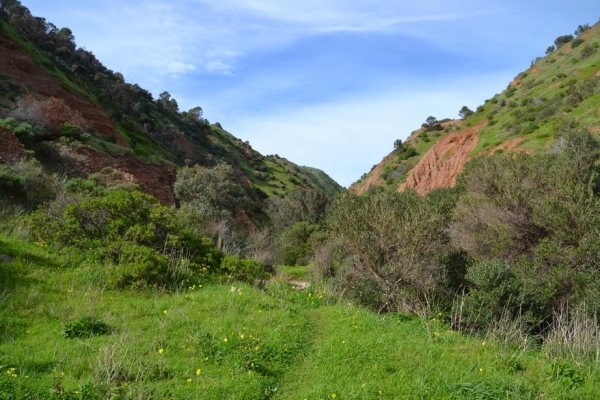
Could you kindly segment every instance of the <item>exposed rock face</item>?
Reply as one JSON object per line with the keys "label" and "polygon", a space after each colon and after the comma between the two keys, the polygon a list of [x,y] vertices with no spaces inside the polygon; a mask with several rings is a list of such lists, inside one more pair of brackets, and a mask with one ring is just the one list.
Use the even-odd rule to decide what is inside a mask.
{"label": "exposed rock face", "polygon": [[371,174],[368,179],[362,187],[358,188],[357,192],[358,196],[364,193],[378,180],[381,173],[382,166],[383,166],[385,162],[389,159],[390,155],[388,155],[374,168]]}
{"label": "exposed rock face", "polygon": [[36,65],[34,61],[21,50],[18,44],[13,41],[5,32],[0,29],[0,72],[31,88],[34,93],[48,98],[52,97],[64,100],[70,109],[78,112],[95,130],[101,136],[114,136],[120,145],[127,146],[108,115],[97,105],[84,95],[64,86],[58,79],[48,74]]}
{"label": "exposed rock face", "polygon": [[15,134],[8,130],[4,128],[0,127],[0,163],[17,162],[24,154],[25,149],[22,143],[18,139]]}
{"label": "exposed rock face", "polygon": [[456,177],[463,170],[465,163],[469,160],[469,155],[476,147],[478,140],[477,132],[488,122],[484,120],[476,126],[448,135],[440,140],[428,151],[414,168],[409,173],[406,182],[399,187],[399,191],[409,188],[415,189],[419,194],[423,195],[436,188],[453,186],[456,182]]}
{"label": "exposed rock face", "polygon": [[176,169],[167,165],[156,165],[148,163],[138,159],[132,155],[114,154],[110,154],[102,153],[88,147],[81,147],[77,151],[73,152],[65,147],[63,153],[67,153],[66,160],[70,167],[76,170],[81,171],[84,175],[101,172],[105,167],[110,167],[119,172],[124,176],[129,177],[126,180],[139,185],[141,190],[154,196],[163,204],[168,205],[174,205],[176,201],[173,190],[176,179]]}

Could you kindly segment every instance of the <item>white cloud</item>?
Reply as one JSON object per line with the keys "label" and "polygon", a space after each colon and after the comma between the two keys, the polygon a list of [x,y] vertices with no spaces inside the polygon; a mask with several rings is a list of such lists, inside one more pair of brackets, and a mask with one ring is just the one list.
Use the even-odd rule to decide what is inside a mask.
{"label": "white cloud", "polygon": [[463,104],[475,109],[480,104],[469,104],[474,98],[483,100],[496,92],[500,92],[512,75],[511,71],[491,76],[479,76],[442,83],[433,81],[417,90],[413,87],[390,87],[388,91],[331,103],[311,105],[295,109],[279,109],[270,114],[260,115],[247,115],[231,119],[223,126],[244,140],[249,140],[252,146],[263,154],[278,154],[294,162],[322,169],[344,186],[349,186],[392,150],[394,139],[404,139],[431,115],[441,118],[455,118]]}
{"label": "white cloud", "polygon": [[180,62],[172,62],[168,64],[167,71],[173,74],[181,74],[189,72],[196,70],[196,68],[194,65],[182,63]]}

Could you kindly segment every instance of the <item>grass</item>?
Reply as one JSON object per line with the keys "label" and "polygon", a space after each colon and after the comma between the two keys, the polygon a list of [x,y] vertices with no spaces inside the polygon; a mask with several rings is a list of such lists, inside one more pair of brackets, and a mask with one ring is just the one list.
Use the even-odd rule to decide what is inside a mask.
{"label": "grass", "polygon": [[[486,398],[532,399],[537,398],[597,398],[600,391],[596,384],[600,376],[594,366],[562,364],[548,359],[540,349],[504,346],[489,340],[466,337],[450,329],[440,315],[426,321],[394,314],[382,315],[329,298],[325,289],[291,290],[283,280],[276,279],[263,290],[235,282],[235,287],[209,284],[188,286],[179,290],[107,291],[97,279],[96,266],[87,265],[84,256],[65,249],[54,250],[14,238],[1,237],[0,253],[15,256],[15,262],[0,264],[0,392],[4,398],[55,398],[296,399]],[[86,320],[86,315],[109,327],[96,335],[66,338],[65,328]],[[304,277],[308,269],[287,267],[279,271],[294,277]],[[567,373],[578,379],[563,379]]]}
{"label": "grass", "polygon": [[309,267],[305,266],[282,266],[277,269],[278,274],[279,274],[290,279],[297,280],[305,280],[309,279]]}

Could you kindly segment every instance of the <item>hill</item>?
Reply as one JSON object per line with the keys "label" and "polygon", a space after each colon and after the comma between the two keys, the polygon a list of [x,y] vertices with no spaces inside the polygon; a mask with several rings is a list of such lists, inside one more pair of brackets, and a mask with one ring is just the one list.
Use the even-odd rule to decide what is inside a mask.
{"label": "hill", "polygon": [[253,218],[266,198],[284,196],[296,188],[319,189],[333,195],[343,189],[322,171],[298,166],[290,161],[277,157],[266,157],[254,150],[248,142],[243,142],[222,128],[219,123],[211,124],[203,115],[201,107],[180,111],[177,102],[168,92],[163,92],[158,99],[138,85],[126,82],[122,75],[107,68],[89,51],[77,47],[71,29],[59,29],[45,19],[31,15],[30,11],[16,0],[0,4],[0,119],[11,117],[19,123],[28,123],[33,129],[24,137],[15,132],[16,127],[5,126],[23,143],[25,152],[6,156],[13,158],[25,155],[40,160],[47,171],[60,173],[72,177],[84,177],[110,168],[156,197],[164,204],[176,204],[173,190],[177,168],[196,165],[211,167],[225,162],[234,168],[237,181],[244,189],[246,213]]}
{"label": "hill", "polygon": [[382,189],[397,190],[412,188],[422,195],[436,188],[452,186],[467,161],[478,155],[489,155],[500,152],[517,152],[535,154],[551,151],[552,145],[569,129],[587,129],[593,133],[599,133],[600,94],[600,23],[591,27],[585,25],[578,28],[575,36],[565,35],[556,39],[555,45],[548,48],[546,57],[536,57],[529,69],[519,74],[502,93],[494,95],[472,113],[467,112],[462,120],[444,121],[429,121],[421,128],[411,134],[407,140],[388,155],[377,165],[350,187],[358,193]]}

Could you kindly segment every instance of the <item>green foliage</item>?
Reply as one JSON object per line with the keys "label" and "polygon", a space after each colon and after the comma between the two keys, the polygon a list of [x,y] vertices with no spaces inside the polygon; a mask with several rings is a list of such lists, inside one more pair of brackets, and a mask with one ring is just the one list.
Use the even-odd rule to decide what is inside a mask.
{"label": "green foliage", "polygon": [[[371,298],[369,306],[376,308],[387,308],[398,311],[413,311],[421,297],[431,291],[443,292],[443,283],[446,272],[437,257],[447,241],[447,226],[455,199],[451,191],[436,191],[423,198],[411,190],[400,193],[385,191],[365,196],[358,196],[348,193],[336,200],[327,221],[327,226],[332,240],[348,258],[347,268],[342,268],[338,273],[340,282],[363,282],[362,289],[370,287]],[[354,285],[345,289],[361,289]]]}
{"label": "green foliage", "polygon": [[105,191],[93,196],[81,196],[66,204],[55,203],[47,210],[40,210],[29,217],[34,235],[38,241],[68,245],[86,251],[89,257],[100,262],[111,262],[115,265],[114,274],[114,283],[121,287],[132,285],[161,285],[177,278],[175,272],[169,268],[169,259],[166,254],[186,252],[191,255],[190,270],[195,271],[217,269],[222,255],[205,236],[196,236],[185,230],[178,224],[174,211],[161,205],[152,197],[141,192],[118,189]]}
{"label": "green foliage", "polygon": [[16,163],[0,165],[0,202],[5,202],[24,207],[28,210],[33,210],[43,203],[52,199],[56,194],[58,187],[55,177],[47,175],[39,163],[35,160],[26,160],[25,159]]}
{"label": "green foliage", "polygon": [[572,47],[573,49],[577,47],[583,43],[585,42],[585,40],[580,38],[578,38],[572,41]]}
{"label": "green foliage", "polygon": [[262,264],[254,260],[247,259],[226,255],[222,260],[220,266],[220,274],[229,280],[234,281],[246,282],[252,284],[260,283],[269,278],[270,276]]}
{"label": "green foliage", "polygon": [[574,37],[571,35],[562,35],[557,38],[554,43],[557,49],[563,45],[572,41]]}
{"label": "green foliage", "polygon": [[184,167],[178,171],[177,180],[174,186],[174,192],[176,196],[182,203],[190,206],[194,211],[200,224],[210,221],[217,221],[229,218],[239,204],[242,196],[242,189],[235,179],[234,170],[230,165],[223,163],[212,168],[208,168],[197,165],[193,167]]}
{"label": "green foliage", "polygon": [[512,318],[519,318],[532,329],[545,325],[562,302],[576,303],[597,301],[597,293],[593,288],[600,284],[595,272],[596,264],[588,262],[595,257],[595,232],[597,225],[596,215],[600,209],[598,181],[599,175],[596,163],[599,158],[600,145],[592,135],[585,131],[568,133],[559,139],[555,153],[535,156],[516,156],[504,154],[475,159],[467,165],[458,182],[464,192],[456,206],[453,230],[453,241],[479,260],[469,267],[466,277],[474,286],[466,300],[466,318],[487,327],[504,312]]}
{"label": "green foliage", "polygon": [[81,137],[82,133],[79,127],[72,125],[68,123],[65,123],[60,126],[59,136],[64,137],[74,140],[75,139],[79,140]]}
{"label": "green foliage", "polygon": [[475,113],[466,106],[463,106],[459,111],[459,115],[462,120],[463,118],[463,120],[470,116],[474,114]]}
{"label": "green foliage", "polygon": [[574,33],[577,37],[590,29],[591,29],[590,25],[586,23],[587,24],[581,25],[580,24],[576,30],[575,31]]}
{"label": "green foliage", "polygon": [[321,243],[324,239],[324,234],[319,231],[319,225],[311,224],[306,221],[301,221],[296,223],[281,233],[280,239],[278,244],[281,254],[281,261],[283,265],[306,265],[309,258],[313,255],[314,251]]}
{"label": "green foliage", "polygon": [[570,389],[576,388],[584,384],[584,378],[578,371],[575,367],[571,366],[568,362],[554,358],[550,362],[546,367],[546,371],[549,376],[563,385]]}
{"label": "green foliage", "polygon": [[267,205],[266,211],[276,232],[280,232],[291,227],[296,223],[304,221],[309,224],[316,225],[321,224],[326,216],[326,212],[330,199],[327,195],[317,190],[309,190],[299,189],[291,192],[283,198],[270,200]]}
{"label": "green foliage", "polygon": [[105,322],[95,317],[87,315],[76,320],[65,323],[63,329],[63,337],[68,338],[82,338],[100,335],[104,335],[110,333],[110,328]]}

